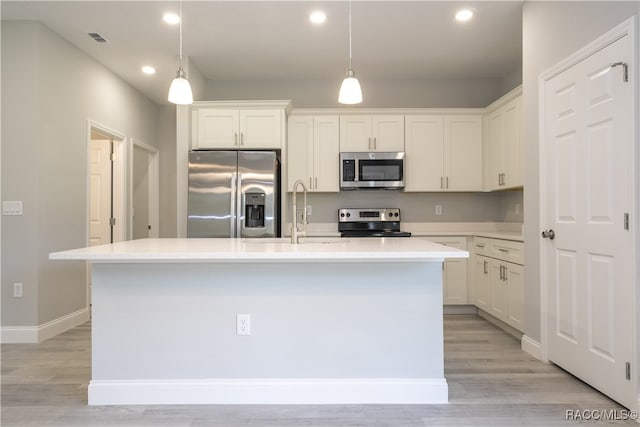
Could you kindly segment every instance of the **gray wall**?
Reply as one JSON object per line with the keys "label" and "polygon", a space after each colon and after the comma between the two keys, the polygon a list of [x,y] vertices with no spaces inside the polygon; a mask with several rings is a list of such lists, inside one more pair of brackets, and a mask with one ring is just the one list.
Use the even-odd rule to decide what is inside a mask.
{"label": "gray wall", "polygon": [[[505,93],[503,79],[477,79],[451,80],[361,80],[364,101],[357,108],[473,108],[484,107]],[[309,80],[227,81],[209,80],[206,94],[207,100],[240,100],[277,99],[292,100],[294,108],[330,108],[345,107],[337,102],[338,91],[342,79],[332,80]]]}
{"label": "gray wall", "polygon": [[539,234],[544,225],[539,219],[539,160],[538,109],[538,77],[541,73],[625,20],[640,13],[640,2],[635,1],[619,2],[610,1],[604,2],[545,2],[531,1],[525,3],[523,12],[523,167],[525,192],[524,203],[527,209],[525,227],[525,329],[526,335],[535,340],[540,340],[541,335],[540,322],[540,241]]}
{"label": "gray wall", "polygon": [[[87,245],[87,119],[92,120],[132,138],[151,144],[157,144],[158,107],[147,98],[117,77],[110,71],[39,23],[2,21],[2,200],[23,200],[24,216],[4,217],[2,223],[2,326],[37,326],[81,309],[86,306],[85,273],[84,263],[48,261],[48,253]],[[23,282],[24,296],[21,300],[12,297],[12,282]]]}
{"label": "gray wall", "polygon": [[160,150],[159,166],[160,174],[159,180],[160,194],[160,228],[159,233],[160,237],[177,237],[177,202],[176,197],[177,191],[176,184],[177,180],[176,139],[176,107],[173,105],[159,106],[158,138]]}
{"label": "gray wall", "polygon": [[[522,191],[514,191],[487,193],[408,193],[389,191],[349,191],[337,193],[313,193],[308,195],[308,204],[312,206],[312,215],[308,216],[311,223],[337,223],[337,208],[361,208],[394,207],[401,208],[402,222],[522,222]],[[443,213],[439,216],[435,216],[435,205],[442,205]],[[520,203],[520,214],[515,214],[515,203]]]}

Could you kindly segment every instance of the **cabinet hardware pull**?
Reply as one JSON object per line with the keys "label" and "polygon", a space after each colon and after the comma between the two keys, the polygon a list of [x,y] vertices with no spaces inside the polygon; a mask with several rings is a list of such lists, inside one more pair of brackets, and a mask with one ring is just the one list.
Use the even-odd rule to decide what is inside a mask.
{"label": "cabinet hardware pull", "polygon": [[373,139],[373,146],[374,150],[377,150],[377,139],[375,136]]}
{"label": "cabinet hardware pull", "polygon": [[314,179],[314,189],[317,190],[318,184],[318,180],[317,175]]}
{"label": "cabinet hardware pull", "polygon": [[371,149],[371,137],[369,137],[368,140],[368,149],[372,150]]}
{"label": "cabinet hardware pull", "polygon": [[312,188],[312,177],[309,177],[309,187]]}
{"label": "cabinet hardware pull", "polygon": [[443,177],[440,178],[441,184],[441,189],[444,189]]}
{"label": "cabinet hardware pull", "polygon": [[483,261],[484,274],[487,274],[488,272],[488,263],[485,259],[485,261]]}
{"label": "cabinet hardware pull", "polygon": [[450,188],[449,187],[449,184],[448,175],[445,179],[446,185],[446,189]]}
{"label": "cabinet hardware pull", "polygon": [[244,145],[244,132],[241,132],[240,135],[240,145]]}
{"label": "cabinet hardware pull", "polygon": [[504,253],[508,253],[509,252],[508,249],[500,248],[498,248],[499,251]]}
{"label": "cabinet hardware pull", "polygon": [[234,145],[238,145],[238,133],[236,133],[238,132],[234,133]]}

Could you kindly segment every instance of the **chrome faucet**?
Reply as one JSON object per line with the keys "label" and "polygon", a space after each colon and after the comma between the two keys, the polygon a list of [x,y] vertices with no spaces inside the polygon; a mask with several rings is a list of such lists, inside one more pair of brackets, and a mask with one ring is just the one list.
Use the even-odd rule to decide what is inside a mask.
{"label": "chrome faucet", "polygon": [[[306,224],[308,224],[307,215],[307,188],[302,180],[296,180],[293,186],[293,198],[292,196],[293,211],[291,231],[291,244],[299,244],[299,237],[306,235]],[[300,185],[302,186],[304,198],[304,208],[302,209],[301,224],[298,223],[297,214],[297,189]],[[299,225],[301,225],[301,229],[297,229]]]}

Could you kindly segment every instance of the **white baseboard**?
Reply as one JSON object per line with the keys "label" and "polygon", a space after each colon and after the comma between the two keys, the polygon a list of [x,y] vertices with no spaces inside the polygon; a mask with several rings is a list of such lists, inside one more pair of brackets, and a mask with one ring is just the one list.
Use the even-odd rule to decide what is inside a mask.
{"label": "white baseboard", "polygon": [[53,320],[44,324],[37,326],[3,326],[0,330],[0,342],[3,344],[18,343],[38,343],[53,337],[59,334],[75,327],[89,320],[89,309],[86,307],[77,311]]}
{"label": "white baseboard", "polygon": [[143,380],[91,381],[88,387],[88,405],[177,404],[439,404],[448,402],[448,387],[446,379],[442,379],[256,379],[241,380],[235,379],[189,380]]}
{"label": "white baseboard", "polygon": [[476,306],[472,305],[443,305],[443,315],[474,315],[478,313]]}
{"label": "white baseboard", "polygon": [[0,330],[0,341],[2,344],[23,343],[38,343],[38,326],[2,326]]}
{"label": "white baseboard", "polygon": [[521,339],[521,349],[533,357],[537,359],[546,363],[547,362],[543,357],[541,344],[527,336],[528,335],[523,335]]}

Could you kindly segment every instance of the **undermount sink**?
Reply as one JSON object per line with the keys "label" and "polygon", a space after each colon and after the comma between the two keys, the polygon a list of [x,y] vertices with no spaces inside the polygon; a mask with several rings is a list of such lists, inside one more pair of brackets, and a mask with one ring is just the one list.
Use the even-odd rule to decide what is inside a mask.
{"label": "undermount sink", "polygon": [[299,239],[300,243],[319,243],[323,244],[338,243],[344,243],[349,240],[339,237],[332,238],[330,237],[303,237]]}
{"label": "undermount sink", "polygon": [[[344,243],[348,241],[349,239],[338,237],[301,237],[299,240],[299,244],[327,244]],[[284,237],[282,238],[268,238],[242,239],[243,243],[248,244],[292,244],[289,237]]]}

